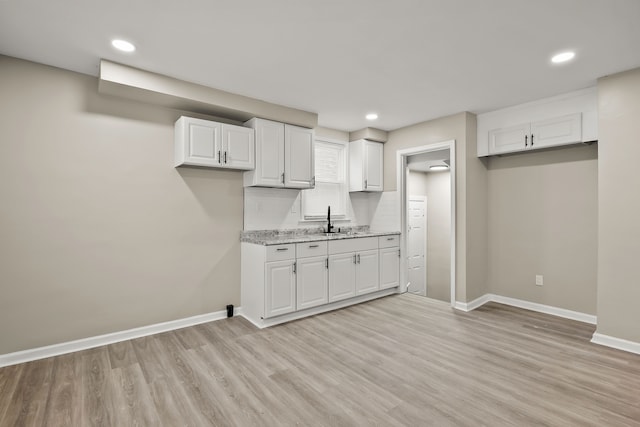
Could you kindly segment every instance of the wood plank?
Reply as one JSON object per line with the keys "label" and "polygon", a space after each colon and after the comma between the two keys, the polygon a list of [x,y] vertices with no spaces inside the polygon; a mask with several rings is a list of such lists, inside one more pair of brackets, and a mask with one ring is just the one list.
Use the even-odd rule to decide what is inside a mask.
{"label": "wood plank", "polygon": [[237,317],[35,362],[0,369],[0,425],[72,425],[95,426],[120,425],[210,426],[281,425],[363,425],[527,425],[640,426],[640,356],[589,343],[595,326],[490,302],[469,314],[453,310],[449,305],[411,294],[393,296],[260,330],[242,318]]}

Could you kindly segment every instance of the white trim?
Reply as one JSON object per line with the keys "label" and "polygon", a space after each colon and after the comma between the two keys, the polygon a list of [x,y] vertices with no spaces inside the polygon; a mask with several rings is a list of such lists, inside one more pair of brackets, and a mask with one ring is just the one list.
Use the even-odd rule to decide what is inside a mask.
{"label": "white trim", "polygon": [[491,301],[492,294],[486,294],[472,301],[467,303],[456,301],[454,308],[463,311],[468,312],[474,310],[479,307]]}
{"label": "white trim", "polygon": [[494,302],[507,305],[556,316],[578,321],[591,324],[597,324],[597,317],[593,315],[538,303],[492,294],[486,294],[481,297],[474,300],[468,303],[460,302],[456,302],[454,308],[464,311],[471,311],[489,302]]}
{"label": "white trim", "polygon": [[617,349],[637,354],[640,354],[640,343],[606,335],[595,332],[592,337],[591,341],[592,343]]}
{"label": "white trim", "polygon": [[245,318],[255,326],[261,329],[287,322],[331,311],[364,302],[398,293],[397,287],[379,291],[373,293],[359,296],[352,298],[307,309],[267,319],[252,319],[242,314]]}
{"label": "white trim", "polygon": [[[126,330],[46,346],[0,355],[0,367],[8,366],[55,356],[98,347],[119,342],[151,335],[174,330],[209,322],[227,318],[226,309],[221,311],[213,312],[176,320],[154,324]],[[242,309],[239,307],[234,310],[235,315],[242,315]]]}
{"label": "white trim", "polygon": [[401,238],[400,245],[405,255],[401,258],[400,269],[400,285],[398,289],[399,293],[406,292],[407,280],[406,260],[407,248],[407,243],[406,232],[407,228],[406,213],[407,202],[406,187],[406,177],[407,157],[411,155],[448,149],[450,150],[450,174],[451,196],[451,264],[450,268],[451,280],[451,294],[450,299],[452,307],[456,308],[456,193],[456,160],[455,139],[442,142],[404,149],[396,151],[396,162],[397,188],[400,198],[400,204]]}

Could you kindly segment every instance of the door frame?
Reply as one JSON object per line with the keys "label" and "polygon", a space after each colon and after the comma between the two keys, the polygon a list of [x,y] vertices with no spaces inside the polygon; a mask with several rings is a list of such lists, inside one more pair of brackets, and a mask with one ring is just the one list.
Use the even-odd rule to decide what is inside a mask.
{"label": "door frame", "polygon": [[[427,196],[419,195],[413,195],[413,196],[409,194],[407,198],[407,234],[408,232],[409,220],[408,215],[409,211],[408,207],[411,200],[420,200],[424,201],[424,242],[423,246],[424,262],[423,266],[424,270],[425,292],[424,296],[428,296],[427,256],[428,226],[428,201]],[[409,255],[407,249],[407,257]],[[407,282],[407,287],[409,284]],[[408,240],[408,234],[407,237]]]}
{"label": "door frame", "polygon": [[451,306],[455,308],[456,300],[456,160],[455,139],[447,141],[399,150],[396,153],[397,188],[400,193],[400,203],[401,239],[400,246],[405,256],[401,257],[399,292],[406,292],[407,286],[407,228],[408,203],[406,170],[407,166],[407,157],[417,154],[449,149],[450,153],[450,174],[451,196],[451,255],[450,276],[451,298]]}

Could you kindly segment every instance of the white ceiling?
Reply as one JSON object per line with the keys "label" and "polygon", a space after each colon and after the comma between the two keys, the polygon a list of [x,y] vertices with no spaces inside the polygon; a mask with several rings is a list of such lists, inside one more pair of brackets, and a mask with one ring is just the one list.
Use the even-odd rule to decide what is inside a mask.
{"label": "white ceiling", "polygon": [[[220,89],[318,113],[320,126],[350,131],[370,126],[388,130],[462,111],[483,112],[594,85],[598,77],[640,66],[640,0],[347,0],[108,0],[0,0],[0,53],[97,76],[99,59],[103,58]],[[552,53],[573,48],[578,54],[574,62],[560,66],[548,62]],[[110,47],[111,38],[127,38],[139,47],[134,54],[121,54]],[[373,110],[381,116],[376,122],[367,122],[363,116]]]}

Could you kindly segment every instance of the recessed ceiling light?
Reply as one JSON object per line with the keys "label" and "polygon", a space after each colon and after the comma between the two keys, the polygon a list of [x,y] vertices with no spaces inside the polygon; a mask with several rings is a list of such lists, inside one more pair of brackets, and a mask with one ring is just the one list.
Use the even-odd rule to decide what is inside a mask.
{"label": "recessed ceiling light", "polygon": [[438,171],[447,170],[450,168],[445,164],[441,165],[433,165],[428,168],[433,171]]}
{"label": "recessed ceiling light", "polygon": [[111,43],[113,47],[114,47],[119,50],[125,52],[132,52],[136,50],[135,46],[131,43],[125,40],[119,39],[113,39]]}
{"label": "recessed ceiling light", "polygon": [[550,60],[554,63],[561,63],[569,61],[575,57],[575,52],[571,51],[567,51],[554,55]]}
{"label": "recessed ceiling light", "polygon": [[367,120],[374,120],[378,119],[378,114],[374,113],[370,113],[365,116]]}

